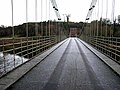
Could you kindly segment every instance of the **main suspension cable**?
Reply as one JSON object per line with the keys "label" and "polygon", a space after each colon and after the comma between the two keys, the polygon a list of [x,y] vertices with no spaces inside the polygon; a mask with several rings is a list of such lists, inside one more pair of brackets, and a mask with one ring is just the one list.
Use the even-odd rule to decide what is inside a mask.
{"label": "main suspension cable", "polygon": [[86,25],[86,20],[87,22],[90,18],[92,14],[93,10],[95,7],[97,0],[92,0],[91,4],[86,17],[85,19],[85,23],[84,21],[82,28],[80,32],[80,36],[79,34],[80,37],[83,32],[84,30],[84,28]]}

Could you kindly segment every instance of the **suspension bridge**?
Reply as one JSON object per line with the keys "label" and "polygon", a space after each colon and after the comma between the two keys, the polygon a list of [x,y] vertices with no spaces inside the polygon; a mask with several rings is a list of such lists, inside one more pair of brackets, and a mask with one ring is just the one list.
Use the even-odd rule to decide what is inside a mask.
{"label": "suspension bridge", "polygon": [[[35,8],[34,12],[30,12],[35,14],[34,21],[29,23],[29,6],[28,4],[30,0],[25,0],[25,22],[19,25],[15,25],[14,9],[15,7],[15,0],[11,0],[11,21],[12,25],[8,27],[3,27],[5,26],[0,27],[0,90],[120,90],[120,31],[119,33],[120,27],[120,19],[116,17],[116,8],[115,6],[116,0],[110,0],[112,1],[104,0],[91,0],[91,4],[87,14],[84,22],[78,22],[80,23],[69,21],[70,15],[65,14],[67,21],[62,21],[61,16],[59,9],[57,5],[57,0],[34,0]],[[40,11],[40,20],[38,20],[38,8]],[[50,20],[54,12],[55,20]],[[38,1],[41,4],[38,7]],[[42,7],[46,6],[46,10]],[[113,8],[110,11],[109,8]],[[43,13],[45,10],[45,16]]]}

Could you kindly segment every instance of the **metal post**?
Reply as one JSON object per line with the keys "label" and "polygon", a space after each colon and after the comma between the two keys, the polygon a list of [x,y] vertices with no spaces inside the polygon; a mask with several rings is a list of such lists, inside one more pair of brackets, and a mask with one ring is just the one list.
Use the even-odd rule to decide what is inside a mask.
{"label": "metal post", "polygon": [[[115,49],[115,60],[117,60],[117,56],[116,53],[117,55],[116,49],[117,51],[117,47]],[[116,42],[116,47],[117,45],[117,38],[114,39],[116,39],[115,44]]]}
{"label": "metal post", "polygon": [[34,44],[33,46],[34,42],[33,44],[34,39],[33,38],[35,37],[32,37],[32,58],[34,56],[33,51],[34,46],[33,48]]}
{"label": "metal post", "polygon": [[56,20],[56,28],[57,40],[57,44],[59,41],[59,37],[58,28],[58,24]]}
{"label": "metal post", "polygon": [[59,37],[59,43],[60,41],[60,23],[58,21],[58,25]]}
{"label": "metal post", "polygon": [[61,37],[61,22],[59,26],[60,34],[60,42],[62,40]]}
{"label": "metal post", "polygon": [[5,48],[4,40],[5,39],[2,40],[3,44],[3,56],[4,62],[3,60],[4,64],[4,71],[6,74],[6,64],[5,53],[4,54],[5,49],[4,46]]}
{"label": "metal post", "polygon": [[23,60],[22,55],[23,57],[22,50],[22,37],[21,40],[21,56],[22,62],[23,64]]}

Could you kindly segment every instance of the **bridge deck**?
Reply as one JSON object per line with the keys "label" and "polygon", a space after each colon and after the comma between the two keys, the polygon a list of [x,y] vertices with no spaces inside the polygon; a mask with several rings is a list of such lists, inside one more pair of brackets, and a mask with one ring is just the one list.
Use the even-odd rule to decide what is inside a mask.
{"label": "bridge deck", "polygon": [[112,69],[111,69],[94,54],[87,48],[76,38],[70,38],[57,49],[47,57],[40,63],[29,72],[17,82],[15,84],[8,88],[10,90],[120,90],[120,77],[116,74],[114,73]]}

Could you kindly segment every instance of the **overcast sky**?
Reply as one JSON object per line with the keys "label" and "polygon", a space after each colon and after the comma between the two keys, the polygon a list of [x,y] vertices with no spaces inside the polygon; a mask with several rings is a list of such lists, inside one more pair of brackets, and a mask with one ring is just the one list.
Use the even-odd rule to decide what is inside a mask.
{"label": "overcast sky", "polygon": [[[85,19],[89,8],[92,0],[56,0],[57,4],[62,20],[64,20],[63,14],[69,14],[71,15],[70,20],[70,21],[81,22],[79,21],[84,21]],[[16,25],[21,24],[26,22],[26,0],[13,0],[14,2],[14,25]],[[7,26],[12,25],[11,12],[11,0],[0,0],[0,25],[3,25]],[[56,19],[57,20],[54,10],[53,10],[51,2],[50,3],[50,18],[49,17],[49,0],[48,0],[42,0],[43,1],[42,7],[43,13],[42,11],[43,18],[42,16],[42,21],[46,20],[51,19],[52,20]],[[35,20],[35,0],[28,0],[28,21],[30,22],[34,22]],[[119,3],[120,5],[120,0],[115,0],[115,16],[117,17],[120,13],[120,8]],[[37,21],[40,22],[41,20],[41,0],[39,0],[38,1],[38,15],[37,13],[38,18]],[[112,0],[108,0],[109,2],[108,5],[108,17],[111,18],[111,14],[112,8],[111,9],[112,4]],[[103,0],[104,2],[103,5],[103,17],[107,16],[106,15],[106,2],[107,0]],[[94,15],[93,14],[92,18],[95,17],[97,18],[97,9],[98,11],[97,6],[93,13]],[[100,7],[99,11],[99,17],[101,16],[101,12],[102,10]],[[98,0],[101,1],[99,2],[99,6],[101,6],[102,2],[101,2],[102,0]],[[47,10],[46,7],[46,1],[47,1]],[[46,17],[46,13],[47,11],[47,15]]]}

